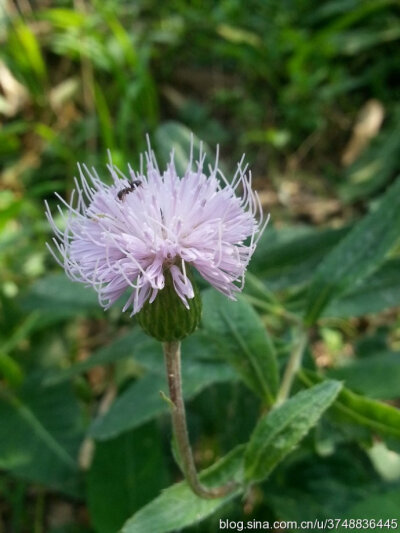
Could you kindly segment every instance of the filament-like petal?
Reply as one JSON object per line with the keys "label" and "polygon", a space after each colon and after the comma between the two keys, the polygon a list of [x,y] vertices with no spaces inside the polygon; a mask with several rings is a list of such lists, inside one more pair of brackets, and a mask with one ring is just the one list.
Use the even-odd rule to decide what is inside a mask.
{"label": "filament-like petal", "polygon": [[[245,271],[268,220],[264,220],[258,195],[251,188],[251,175],[241,159],[231,184],[218,168],[218,154],[214,167],[208,168],[208,177],[204,168],[205,154],[201,153],[193,168],[193,146],[191,147],[190,164],[182,177],[178,176],[172,155],[166,169],[161,175],[154,155],[149,144],[145,157],[141,157],[140,169],[137,173],[128,165],[128,177],[112,163],[111,156],[107,167],[113,179],[113,185],[106,185],[100,179],[95,169],[89,170],[86,165],[78,165],[80,178],[75,180],[76,188],[69,203],[57,196],[61,203],[57,208],[63,219],[63,229],[59,229],[47,205],[46,215],[55,234],[50,250],[58,263],[64,267],[69,278],[93,287],[98,293],[101,305],[107,310],[126,290],[131,291],[122,310],[131,309],[131,314],[137,313],[148,299],[151,304],[164,287],[166,269],[170,270],[176,292],[187,308],[194,295],[193,287],[186,273],[187,265],[194,267],[206,281],[231,299],[242,289]],[[148,164],[143,170],[143,160]]]}

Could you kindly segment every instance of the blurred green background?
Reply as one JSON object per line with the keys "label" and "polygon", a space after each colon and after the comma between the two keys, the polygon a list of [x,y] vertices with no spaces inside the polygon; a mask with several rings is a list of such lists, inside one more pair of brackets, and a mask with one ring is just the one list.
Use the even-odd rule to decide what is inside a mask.
{"label": "blurred green background", "polygon": [[[174,146],[179,169],[185,165],[190,132],[204,141],[211,157],[219,143],[224,169],[229,177],[244,151],[264,207],[273,217],[249,271],[255,276],[246,294],[274,339],[280,363],[286,361],[291,334],[279,310],[300,314],[314,269],[357,220],[374,207],[375,201],[400,171],[399,2],[387,0],[252,0],[192,1],[0,0],[0,533],[115,533],[125,520],[181,475],[171,459],[168,417],[156,411],[137,412],[162,386],[151,374],[163,361],[150,356],[156,348],[133,328],[131,320],[116,308],[104,315],[91,292],[69,282],[46,251],[45,244],[51,237],[43,206],[44,199],[55,209],[54,190],[67,198],[72,191],[77,161],[95,166],[104,178],[108,148],[118,166],[137,165],[148,132],[162,166]],[[366,515],[373,509],[390,514],[400,502],[400,460],[396,449],[352,426],[338,434],[328,422],[315,430],[301,450],[262,486],[189,531],[217,531],[218,517],[288,519]],[[358,392],[398,405],[400,394],[400,321],[397,309],[400,293],[400,260],[397,248],[379,270],[332,303],[314,331],[307,365],[344,380]],[[199,466],[203,468],[247,438],[260,411],[257,401],[224,366],[220,374],[192,367],[203,377],[189,406],[190,429]],[[135,384],[130,403],[137,410],[125,424],[102,431],[96,449],[86,433],[118,393],[125,394]],[[192,342],[200,365],[210,348],[199,339]],[[351,513],[368,493],[377,500]],[[255,286],[263,281],[264,306]]]}

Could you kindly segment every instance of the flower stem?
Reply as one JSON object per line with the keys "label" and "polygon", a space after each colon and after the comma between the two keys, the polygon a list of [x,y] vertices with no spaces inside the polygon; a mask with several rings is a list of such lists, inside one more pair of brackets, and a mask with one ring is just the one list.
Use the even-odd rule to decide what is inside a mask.
{"label": "flower stem", "polygon": [[301,366],[302,358],[307,342],[307,332],[303,330],[300,330],[298,339],[294,346],[287,365],[286,367],[276,401],[276,406],[281,405],[289,396],[292,385],[296,374]]}
{"label": "flower stem", "polygon": [[185,407],[182,393],[180,355],[180,341],[163,342],[163,347],[167,373],[170,398],[171,402],[171,411],[173,428],[182,464],[183,473],[189,485],[195,494],[203,498],[209,499],[222,497],[228,494],[237,488],[237,484],[233,482],[223,486],[215,488],[209,488],[204,486],[200,481],[198,477],[190,444],[187,427]]}

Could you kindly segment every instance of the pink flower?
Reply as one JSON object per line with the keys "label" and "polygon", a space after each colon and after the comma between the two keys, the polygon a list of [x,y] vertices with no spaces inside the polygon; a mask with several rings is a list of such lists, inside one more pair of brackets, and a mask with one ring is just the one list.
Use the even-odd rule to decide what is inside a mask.
{"label": "pink flower", "polygon": [[[71,279],[93,287],[98,292],[100,304],[107,310],[127,289],[131,292],[122,310],[132,309],[132,315],[138,312],[147,300],[152,303],[164,286],[166,269],[170,270],[176,292],[186,306],[195,293],[187,274],[187,265],[194,267],[206,281],[231,299],[243,287],[245,271],[268,220],[264,221],[259,196],[251,189],[251,173],[246,174],[247,165],[242,169],[243,157],[232,180],[228,182],[218,167],[218,154],[214,168],[204,169],[205,154],[201,153],[193,169],[191,148],[190,162],[183,176],[179,177],[175,169],[173,153],[166,170],[161,174],[150,146],[145,155],[147,171],[134,172],[129,165],[129,177],[125,176],[111,161],[107,166],[113,180],[111,186],[102,182],[94,168],[89,170],[86,165],[79,166],[80,181],[75,179],[76,188],[73,192],[69,204],[56,194],[66,209],[58,209],[64,221],[63,229],[58,228],[46,203],[46,215],[55,233],[54,248],[49,247],[52,254]],[[236,194],[241,189],[242,197]]]}

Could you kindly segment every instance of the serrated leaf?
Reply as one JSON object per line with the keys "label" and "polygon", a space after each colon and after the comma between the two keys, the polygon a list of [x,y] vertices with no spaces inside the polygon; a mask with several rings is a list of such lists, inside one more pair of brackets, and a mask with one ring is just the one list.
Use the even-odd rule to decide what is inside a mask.
{"label": "serrated leaf", "polygon": [[269,474],[297,445],[308,432],[318,421],[326,409],[330,406],[337,396],[341,388],[341,383],[334,381],[327,381],[308,390],[300,392],[266,415],[259,421],[251,437],[245,453],[245,476],[248,481],[260,481],[266,478]]}
{"label": "serrated leaf", "polygon": [[206,331],[214,338],[226,360],[230,362],[240,374],[244,382],[268,405],[272,405],[278,386],[278,368],[274,347],[258,315],[243,297],[239,297],[237,302],[233,302],[211,288],[203,293],[203,323]]}
{"label": "serrated leaf", "polygon": [[399,238],[400,234],[400,179],[398,179],[393,186],[389,188],[381,200],[378,208],[365,216],[343,240],[332,251],[323,261],[318,268],[309,290],[307,307],[305,315],[305,322],[310,325],[316,321],[330,301],[344,293],[348,288],[365,278],[380,266],[387,254]]}
{"label": "serrated leaf", "polygon": [[[185,482],[181,482],[167,489],[157,498],[134,515],[131,519],[127,521],[120,533],[141,533],[145,532],[158,533],[165,533],[178,531],[190,525],[198,523],[237,495],[241,493],[240,489],[222,498],[208,500],[200,498],[194,494]],[[243,454],[244,446],[238,446],[222,459],[201,474],[200,479],[206,486],[213,487],[219,486],[231,481],[242,482]]]}

